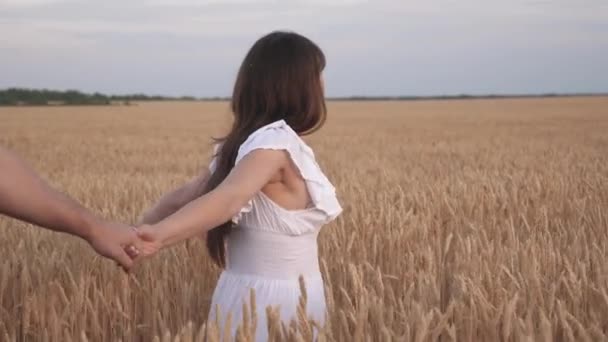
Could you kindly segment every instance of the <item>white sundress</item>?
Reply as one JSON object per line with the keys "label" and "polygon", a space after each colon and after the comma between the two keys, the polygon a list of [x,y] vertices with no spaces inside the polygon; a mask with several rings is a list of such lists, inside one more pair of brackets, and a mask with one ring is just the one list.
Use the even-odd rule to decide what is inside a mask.
{"label": "white sundress", "polygon": [[[287,210],[275,203],[260,190],[232,220],[237,225],[227,237],[227,267],[221,274],[213,294],[209,318],[210,323],[218,318],[222,328],[228,312],[232,315],[232,337],[236,332],[236,328],[242,321],[243,302],[249,304],[251,288],[255,290],[257,317],[256,341],[266,341],[268,337],[266,313],[266,306],[280,306],[281,319],[286,322],[295,318],[300,295],[299,276],[303,275],[306,286],[308,315],[323,325],[326,313],[325,292],[318,261],[317,236],[322,226],[335,219],[342,211],[333,186],[321,170],[312,150],[283,119],[265,126],[252,133],[240,147],[236,159],[236,164],[250,152],[259,149],[286,150],[304,179],[313,204],[310,208],[299,210]],[[214,171],[216,160],[212,160],[209,170]],[[216,304],[221,308],[217,317]]]}

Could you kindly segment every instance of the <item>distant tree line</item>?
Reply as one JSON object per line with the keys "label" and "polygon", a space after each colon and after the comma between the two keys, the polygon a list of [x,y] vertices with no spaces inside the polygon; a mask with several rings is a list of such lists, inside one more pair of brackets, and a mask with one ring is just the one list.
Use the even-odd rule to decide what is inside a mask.
{"label": "distant tree line", "polygon": [[[592,96],[608,96],[608,93],[542,93],[540,94],[498,94],[476,95],[462,94],[456,95],[404,96],[355,96],[333,97],[327,97],[327,101],[410,101],[433,100],[456,100],[479,99],[498,99],[521,98],[538,98],[561,97]],[[206,98],[201,98],[198,100],[207,101],[230,101],[231,97],[210,97]]]}
{"label": "distant tree line", "polygon": [[129,105],[133,101],[151,101],[180,100],[187,101],[196,100],[196,98],[187,96],[181,97],[151,96],[143,94],[121,95],[107,95],[99,93],[85,93],[74,90],[61,91],[42,89],[11,88],[0,90],[0,106],[39,105],[105,105],[118,104]]}
{"label": "distant tree line", "polygon": [[329,98],[329,100],[336,101],[406,101],[429,100],[450,100],[485,99],[498,99],[521,98],[539,98],[562,97],[593,96],[608,96],[606,93],[544,93],[540,94],[498,94],[476,95],[463,94],[457,95],[416,96],[361,96],[337,97]]}
{"label": "distant tree line", "polygon": [[[229,101],[231,97],[219,97],[197,98],[189,96],[173,97],[155,95],[153,96],[142,94],[120,95],[107,95],[99,93],[85,93],[74,90],[61,91],[42,89],[11,88],[0,90],[0,106],[41,105],[129,105],[134,102],[147,101],[164,101],[169,100],[192,101],[200,100],[207,101]],[[459,95],[427,96],[367,96],[333,97],[328,98],[328,100],[335,101],[400,101],[433,100],[478,99],[521,98],[552,97],[577,96],[604,96],[608,94],[594,93],[565,94],[549,93],[544,94],[527,94],[495,95],[491,94],[485,95],[473,95],[463,94]]]}

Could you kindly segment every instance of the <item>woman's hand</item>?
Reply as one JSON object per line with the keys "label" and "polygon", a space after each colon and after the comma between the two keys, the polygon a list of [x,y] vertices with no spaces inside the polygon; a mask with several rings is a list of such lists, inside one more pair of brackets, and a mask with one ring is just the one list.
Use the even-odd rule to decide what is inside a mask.
{"label": "woman's hand", "polygon": [[147,257],[154,255],[164,247],[164,245],[162,242],[159,229],[151,225],[143,225],[137,228],[134,228],[140,240],[134,246],[130,246],[126,251],[131,257],[135,256],[136,258]]}

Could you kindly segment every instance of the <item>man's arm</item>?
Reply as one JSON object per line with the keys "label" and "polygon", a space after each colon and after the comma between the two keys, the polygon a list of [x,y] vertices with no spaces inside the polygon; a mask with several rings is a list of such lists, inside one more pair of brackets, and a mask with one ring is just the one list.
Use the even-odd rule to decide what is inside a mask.
{"label": "man's arm", "polygon": [[35,174],[33,170],[15,155],[4,149],[0,148],[0,213],[53,230],[69,233],[87,240],[94,226],[98,223],[96,218],[80,205],[66,196],[51,188],[39,177]]}
{"label": "man's arm", "polygon": [[0,147],[0,213],[43,227],[56,231],[68,233],[86,239],[99,254],[114,259],[127,269],[133,264],[131,260],[125,253],[122,247],[132,244],[137,240],[136,235],[125,225],[108,223],[99,219],[78,203],[47,185],[31,168],[15,155]]}

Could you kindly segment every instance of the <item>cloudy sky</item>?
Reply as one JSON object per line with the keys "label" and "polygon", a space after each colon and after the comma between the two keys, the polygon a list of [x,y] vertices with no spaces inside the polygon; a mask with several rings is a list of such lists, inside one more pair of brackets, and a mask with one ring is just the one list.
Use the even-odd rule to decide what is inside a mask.
{"label": "cloudy sky", "polygon": [[328,96],[373,95],[414,95],[569,92],[608,92],[608,0],[344,0],[103,0],[0,0],[0,88],[15,86],[123,93],[143,92],[150,94],[207,96],[225,96],[230,94],[238,66],[250,46],[262,35],[276,29],[293,30],[308,36],[319,44],[327,54],[328,64],[325,74]]}

